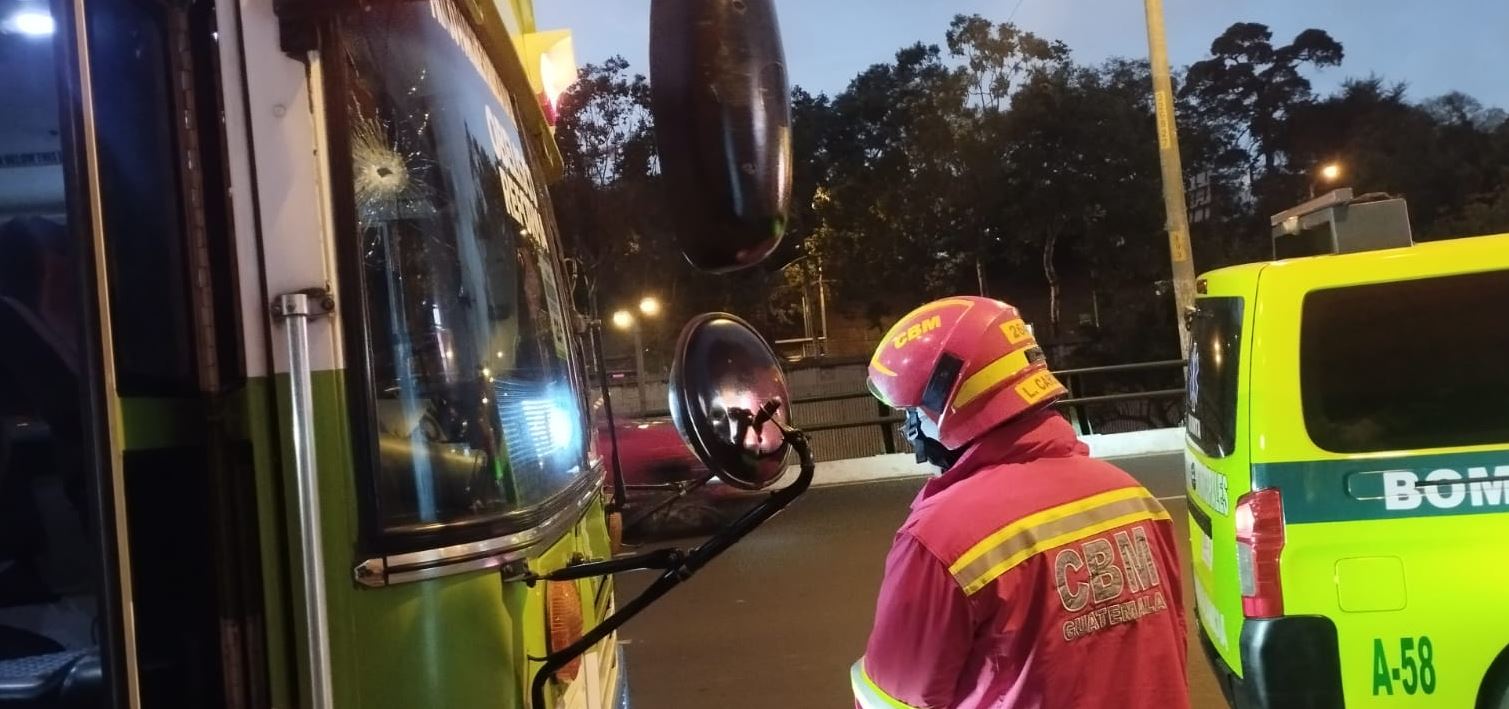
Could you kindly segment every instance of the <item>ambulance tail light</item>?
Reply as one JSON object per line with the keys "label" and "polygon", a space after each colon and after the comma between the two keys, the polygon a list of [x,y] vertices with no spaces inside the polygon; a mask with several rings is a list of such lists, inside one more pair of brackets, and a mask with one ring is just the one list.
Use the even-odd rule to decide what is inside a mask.
{"label": "ambulance tail light", "polygon": [[1280,556],[1285,543],[1282,505],[1280,493],[1275,489],[1261,489],[1244,495],[1238,499],[1234,515],[1243,615],[1248,618],[1268,618],[1283,615],[1282,586],[1280,576]]}

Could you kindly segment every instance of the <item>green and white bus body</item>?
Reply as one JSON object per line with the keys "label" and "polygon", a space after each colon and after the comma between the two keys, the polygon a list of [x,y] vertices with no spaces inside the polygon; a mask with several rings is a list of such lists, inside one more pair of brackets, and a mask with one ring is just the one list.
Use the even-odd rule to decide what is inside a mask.
{"label": "green and white bus body", "polygon": [[[521,707],[539,659],[612,611],[611,578],[526,584],[511,577],[612,555],[599,460],[590,441],[584,365],[546,185],[561,163],[540,100],[539,39],[528,0],[360,3],[7,0],[0,2],[0,92],[16,98],[0,125],[0,260],[19,265],[0,274],[5,339],[0,484],[9,524],[0,536],[0,708],[84,706],[367,707]],[[624,686],[612,637],[554,677],[548,703],[562,707],[618,707]]]}

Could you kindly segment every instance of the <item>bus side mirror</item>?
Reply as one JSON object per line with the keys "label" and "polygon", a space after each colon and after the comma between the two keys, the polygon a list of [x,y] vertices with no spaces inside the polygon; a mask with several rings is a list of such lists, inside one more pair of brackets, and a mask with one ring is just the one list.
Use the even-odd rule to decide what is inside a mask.
{"label": "bus side mirror", "polygon": [[694,267],[719,274],[757,265],[777,248],[786,226],[792,177],[790,100],[784,56],[773,0],[653,0],[651,11],[651,92],[660,165],[680,250]]}
{"label": "bus side mirror", "polygon": [[788,451],[797,453],[798,473],[790,483],[766,494],[763,500],[693,549],[666,548],[596,561],[573,563],[540,575],[527,570],[509,579],[528,582],[567,581],[643,569],[660,569],[664,573],[635,597],[565,647],[551,650],[537,669],[531,685],[531,708],[545,709],[546,686],[552,676],[617,630],[633,617],[782,510],[809,488],[817,467],[805,434],[789,425],[789,394],[780,362],[770,345],[742,319],[725,313],[707,313],[692,319],[682,331],[671,371],[669,401],[675,425],[688,444],[715,474],[730,485],[751,490],[770,488],[783,477]]}
{"label": "bus side mirror", "polygon": [[772,485],[783,475],[789,444],[783,428],[789,423],[790,398],[780,362],[770,345],[744,320],[724,312],[699,315],[686,325],[679,339],[669,379],[669,404],[674,422],[683,439],[714,474],[731,486],[756,491]]}

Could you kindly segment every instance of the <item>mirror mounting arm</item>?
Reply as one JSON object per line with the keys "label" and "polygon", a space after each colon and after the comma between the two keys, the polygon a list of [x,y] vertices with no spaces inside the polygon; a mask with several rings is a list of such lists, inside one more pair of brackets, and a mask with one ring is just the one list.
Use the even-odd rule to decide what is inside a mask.
{"label": "mirror mounting arm", "polygon": [[521,581],[531,585],[539,581],[565,581],[609,575],[622,572],[651,569],[667,570],[677,568],[684,563],[685,553],[677,548],[666,548],[622,557],[598,561],[574,563],[544,574],[529,573],[517,577],[505,579],[509,581]]}
{"label": "mirror mounting arm", "polygon": [[712,474],[710,473],[702,477],[689,481],[679,481],[674,483],[641,485],[636,489],[655,489],[668,490],[672,493],[657,503],[639,512],[632,518],[624,520],[623,530],[631,530],[657,513],[687,496],[691,492],[702,487],[712,480]]}
{"label": "mirror mounting arm", "polygon": [[[785,439],[798,455],[800,473],[791,484],[770,494],[767,498],[724,529],[684,555],[676,565],[665,567],[665,572],[641,593],[588,631],[576,641],[545,656],[532,681],[532,709],[545,709],[545,687],[556,671],[591,649],[676,586],[688,579],[704,566],[752,531],[784,509],[809,488],[815,473],[815,461],[805,433],[772,419],[773,424],[779,427]],[[623,559],[569,566],[555,573],[573,574],[585,567],[594,566],[602,573],[612,573],[601,570],[621,562],[629,563],[658,554],[681,554],[680,550],[666,549]],[[575,578],[598,574],[584,573],[566,577]],[[662,568],[654,566],[634,566],[630,568]]]}

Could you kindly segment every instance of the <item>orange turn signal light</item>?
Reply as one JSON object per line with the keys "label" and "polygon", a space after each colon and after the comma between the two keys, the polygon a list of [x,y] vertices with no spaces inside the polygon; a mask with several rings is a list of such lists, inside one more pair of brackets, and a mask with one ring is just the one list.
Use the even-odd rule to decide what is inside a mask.
{"label": "orange turn signal light", "polygon": [[[582,637],[584,632],[581,595],[574,581],[550,581],[545,584],[549,650],[554,652],[567,647]],[[579,673],[582,661],[580,655],[554,673],[555,678],[564,683],[574,681]]]}

